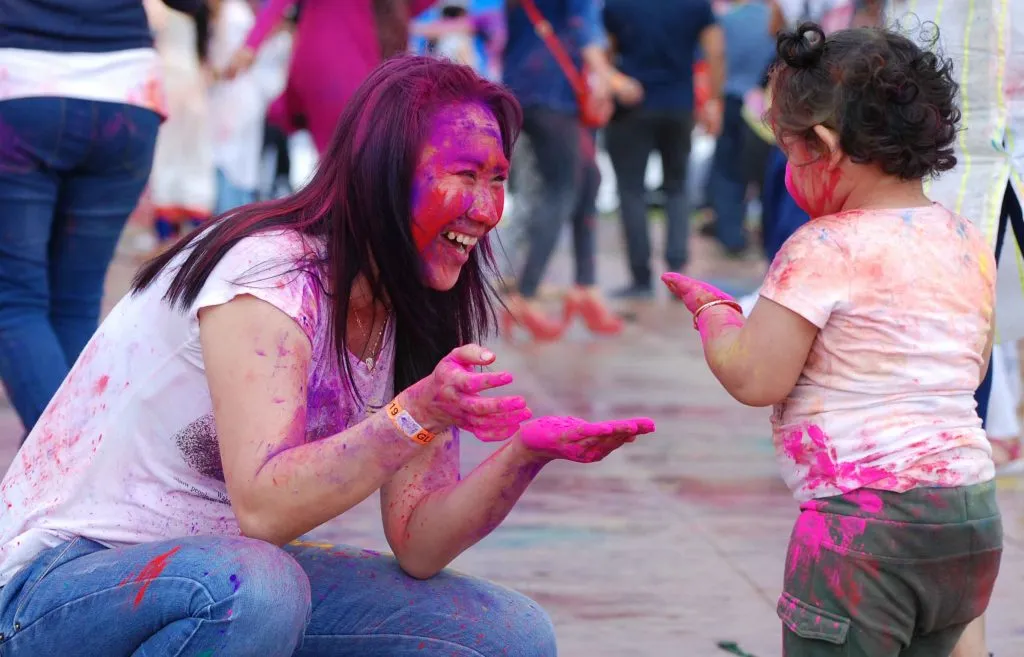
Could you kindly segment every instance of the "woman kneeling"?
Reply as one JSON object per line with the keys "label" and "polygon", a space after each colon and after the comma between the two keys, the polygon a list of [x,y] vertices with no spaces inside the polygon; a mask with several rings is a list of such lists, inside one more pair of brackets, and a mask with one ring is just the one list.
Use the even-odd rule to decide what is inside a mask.
{"label": "woman kneeling", "polygon": [[[314,180],[292,198],[240,208],[187,239],[140,270],[131,293],[110,313],[40,420],[0,487],[0,640],[6,655],[359,655],[555,655],[551,623],[534,602],[496,585],[440,571],[499,524],[543,465],[554,459],[593,462],[653,427],[647,419],[592,424],[569,417],[534,420],[522,397],[481,395],[512,382],[508,373],[478,371],[496,358],[475,343],[493,324],[483,266],[491,263],[487,235],[501,217],[504,178],[522,115],[511,95],[461,66],[425,58],[393,59],[374,72],[351,101]],[[378,491],[391,558],[356,549],[323,547],[294,541]],[[486,441],[507,441],[494,455],[459,481],[459,427]]]}

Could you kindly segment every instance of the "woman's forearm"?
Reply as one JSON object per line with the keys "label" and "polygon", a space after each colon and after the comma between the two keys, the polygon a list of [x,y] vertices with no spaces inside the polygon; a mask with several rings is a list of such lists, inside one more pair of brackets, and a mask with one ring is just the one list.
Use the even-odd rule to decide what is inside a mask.
{"label": "woman's forearm", "polygon": [[426,495],[419,502],[410,517],[400,542],[394,546],[403,568],[411,575],[422,578],[430,577],[439,572],[464,551],[485,537],[501,523],[542,468],[550,459],[533,454],[519,442],[518,438],[513,438],[462,480]]}
{"label": "woman's forearm", "polygon": [[[270,455],[258,472],[252,485],[246,487],[246,500],[232,500],[243,534],[279,545],[287,543],[352,508],[381,487],[396,471],[426,448],[412,441],[397,429],[386,413],[381,412],[340,433]],[[295,419],[296,431],[305,431],[305,416]]]}

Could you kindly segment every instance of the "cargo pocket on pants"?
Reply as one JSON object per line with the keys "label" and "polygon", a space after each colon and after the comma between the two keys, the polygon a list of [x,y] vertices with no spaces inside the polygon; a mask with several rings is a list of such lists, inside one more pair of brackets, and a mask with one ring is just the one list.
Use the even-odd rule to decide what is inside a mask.
{"label": "cargo pocket on pants", "polygon": [[783,591],[778,602],[777,613],[785,626],[784,639],[784,657],[841,657],[847,655],[847,640],[851,624],[850,619],[803,602],[790,594]]}

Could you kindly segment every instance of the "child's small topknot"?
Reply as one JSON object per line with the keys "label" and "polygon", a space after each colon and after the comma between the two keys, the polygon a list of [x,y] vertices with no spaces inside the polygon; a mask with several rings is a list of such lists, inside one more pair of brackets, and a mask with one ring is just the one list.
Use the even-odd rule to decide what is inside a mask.
{"label": "child's small topknot", "polygon": [[899,33],[879,28],[859,28],[839,31],[827,37],[819,25],[805,22],[793,32],[781,32],[776,43],[780,60],[773,72],[771,81],[772,101],[770,120],[781,142],[796,136],[814,142],[813,127],[819,124],[838,132],[841,147],[854,163],[877,165],[884,173],[908,180],[925,178],[952,169],[957,163],[953,148],[961,116],[957,103],[958,86],[953,77],[953,63],[930,50],[937,42],[937,30],[929,30],[932,36],[924,49]]}

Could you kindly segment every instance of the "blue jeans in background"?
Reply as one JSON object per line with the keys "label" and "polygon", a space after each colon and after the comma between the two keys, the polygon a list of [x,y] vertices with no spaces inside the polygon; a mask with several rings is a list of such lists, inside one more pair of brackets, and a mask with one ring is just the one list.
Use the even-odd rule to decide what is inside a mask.
{"label": "blue jeans in background", "polygon": [[[995,258],[998,265],[1005,242],[1007,227],[1011,229],[1018,251],[1024,254],[1024,211],[1022,211],[1021,200],[1017,198],[1012,185],[1008,182],[1004,195],[997,232],[997,239],[995,247]],[[984,429],[987,423],[987,415],[992,385],[992,369],[990,364],[985,376],[975,394],[978,414],[982,420]]]}
{"label": "blue jeans in background", "polygon": [[109,549],[81,537],[43,552],[0,591],[0,656],[17,657],[89,655],[116,657],[422,657],[433,654],[449,657],[552,657],[557,654],[552,625],[546,613],[531,600],[503,587],[448,571],[424,582],[405,575],[392,557],[350,547],[295,543],[282,548],[254,539],[207,536]]}
{"label": "blue jeans in background", "polygon": [[657,112],[640,109],[626,109],[619,112],[606,129],[605,134],[609,156],[615,171],[620,201],[620,215],[629,266],[635,288],[652,289],[651,250],[645,177],[651,152],[657,149],[662,163],[666,230],[664,260],[668,271],[682,271],[688,261],[689,207],[686,196],[687,166],[690,155],[693,123],[690,111]]}
{"label": "blue jeans in background", "polygon": [[98,325],[106,273],[121,233],[149,178],[160,115],[138,106],[55,97],[0,100],[0,377],[27,432],[35,424]]}
{"label": "blue jeans in background", "polygon": [[728,95],[724,101],[724,109],[721,133],[717,139],[708,186],[708,192],[715,217],[716,236],[726,251],[733,254],[741,253],[747,246],[745,223],[747,211],[747,195],[748,180],[743,160],[744,148],[744,139],[749,132],[742,116],[743,99]]}
{"label": "blue jeans in background", "polygon": [[256,190],[249,190],[236,185],[229,180],[222,170],[218,168],[216,172],[217,195],[216,202],[215,215],[220,215],[234,209],[251,203],[255,201],[257,196]]}
{"label": "blue jeans in background", "polygon": [[773,147],[768,157],[768,162],[761,193],[762,215],[762,236],[765,255],[769,262],[773,261],[778,252],[789,237],[810,220],[806,212],[800,209],[788,191],[785,184],[786,157],[779,147]]}
{"label": "blue jeans in background", "polygon": [[[534,298],[545,275],[550,260],[566,224],[573,221],[574,233],[574,247],[577,270],[577,285],[594,285],[594,216],[586,217],[587,204],[592,208],[600,181],[598,169],[583,154],[583,132],[577,115],[538,106],[526,106],[524,110],[523,133],[528,137],[533,156],[531,161],[536,168],[536,185],[530,185],[517,196],[517,203],[521,203],[526,241],[525,256],[517,282],[519,292],[526,298]],[[585,197],[592,193],[588,204]]]}

